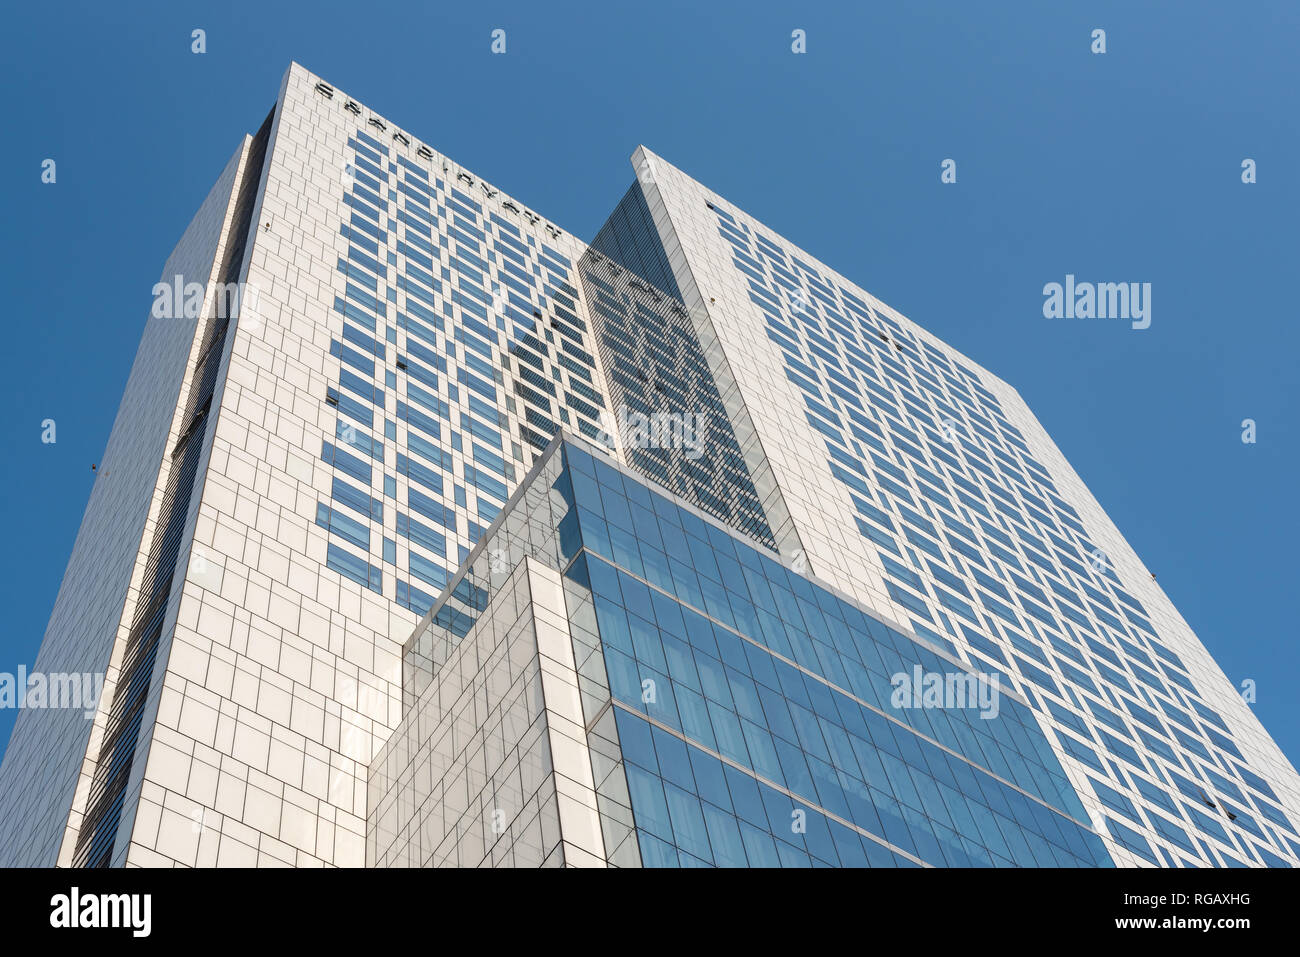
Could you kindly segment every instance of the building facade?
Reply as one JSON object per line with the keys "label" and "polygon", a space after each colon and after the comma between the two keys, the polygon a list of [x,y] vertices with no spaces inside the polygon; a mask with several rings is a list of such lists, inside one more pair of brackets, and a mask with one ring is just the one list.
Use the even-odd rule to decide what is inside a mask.
{"label": "building facade", "polygon": [[[407,715],[371,769],[368,863],[379,866],[1046,866],[1108,866],[1113,863],[1024,698],[999,690],[939,647],[890,626],[826,583],[787,568],[774,552],[581,442],[568,437],[547,452],[404,650]],[[927,708],[923,698],[895,697],[897,674],[951,676],[963,699]]]}
{"label": "building facade", "polygon": [[35,669],[107,672],[97,714],[23,711],[0,772],[0,861],[6,864],[105,866],[874,865],[1290,866],[1300,861],[1300,779],[1013,389],[643,147],[632,156],[636,180],[589,246],[295,63],[264,126],[242,143],[162,272],[206,292],[193,317],[151,315]]}

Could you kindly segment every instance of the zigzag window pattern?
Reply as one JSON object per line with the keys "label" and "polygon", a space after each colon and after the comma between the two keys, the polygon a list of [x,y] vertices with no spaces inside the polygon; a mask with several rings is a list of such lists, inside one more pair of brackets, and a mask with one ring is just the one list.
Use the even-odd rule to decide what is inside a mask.
{"label": "zigzag window pattern", "polygon": [[[345,169],[345,217],[339,229],[349,246],[336,265],[344,288],[333,304],[342,321],[342,336],[331,341],[331,354],[340,360],[339,377],[325,397],[337,413],[335,441],[323,443],[322,459],[335,469],[332,503],[320,503],[317,521],[331,536],[326,565],[364,586],[382,593],[384,568],[395,577],[397,602],[422,615],[499,512],[527,466],[524,445],[540,452],[563,425],[599,441],[599,419],[608,402],[599,388],[569,258],[478,200],[468,173],[447,181],[359,128],[349,140],[350,160]],[[388,446],[395,448],[395,468],[385,465]],[[398,540],[407,559],[399,568]]]}
{"label": "zigzag window pattern", "polygon": [[1129,594],[991,392],[982,386],[977,373],[924,342],[850,290],[716,205],[718,234],[731,246],[734,267],[746,278],[752,302],[764,313],[767,337],[783,352],[786,376],[803,394],[807,422],[825,438],[831,471],[853,498],[859,531],[877,547],[892,598],[910,611],[916,632],[963,656],[978,669],[1012,675],[1042,716],[1049,717],[1063,748],[1089,767],[1098,800],[1143,831],[1107,819],[1114,838],[1153,864],[1293,866],[1300,857],[1300,839],[1269,786],[1248,768],[1222,718],[1202,700],[1179,657],[1158,640],[1141,603]]}
{"label": "zigzag window pattern", "polygon": [[630,188],[580,261],[579,273],[586,292],[611,393],[624,416],[641,416],[650,421],[664,413],[689,415],[697,425],[697,447],[689,454],[670,442],[625,443],[624,451],[631,466],[770,548],[776,548],[775,538],[738,442],[724,402],[650,216],[639,182]]}

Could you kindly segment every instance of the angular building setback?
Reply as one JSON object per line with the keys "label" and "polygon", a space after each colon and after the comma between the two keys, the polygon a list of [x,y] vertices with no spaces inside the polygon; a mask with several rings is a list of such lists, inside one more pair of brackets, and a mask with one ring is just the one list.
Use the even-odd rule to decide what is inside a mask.
{"label": "angular building setback", "polygon": [[1100,866],[1112,862],[1025,700],[1010,691],[982,712],[973,698],[959,707],[924,708],[894,696],[895,673],[959,674],[981,683],[956,657],[887,625],[823,582],[791,571],[770,551],[580,443],[568,438],[552,446],[407,646],[404,661],[408,714],[371,769],[369,863],[393,866],[568,865],[661,866]]}
{"label": "angular building setback", "polygon": [[[98,711],[22,711],[0,770],[0,864],[101,866],[930,866],[1292,866],[1300,861],[1300,779],[1013,389],[644,148],[633,154],[635,181],[589,246],[295,63],[264,126],[240,145],[162,272],[209,290],[198,317],[149,319],[34,671],[107,673]],[[238,285],[233,316],[219,284]]]}

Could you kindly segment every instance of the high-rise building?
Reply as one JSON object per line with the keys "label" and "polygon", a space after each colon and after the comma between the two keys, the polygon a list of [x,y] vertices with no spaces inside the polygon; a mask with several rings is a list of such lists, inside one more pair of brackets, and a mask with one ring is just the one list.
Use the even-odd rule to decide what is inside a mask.
{"label": "high-rise building", "polygon": [[644,148],[633,154],[635,181],[590,246],[296,64],[259,133],[245,138],[168,261],[34,672],[107,674],[97,710],[23,710],[0,772],[0,863],[41,865],[869,865],[1289,866],[1300,862],[1300,779],[1012,388]]}

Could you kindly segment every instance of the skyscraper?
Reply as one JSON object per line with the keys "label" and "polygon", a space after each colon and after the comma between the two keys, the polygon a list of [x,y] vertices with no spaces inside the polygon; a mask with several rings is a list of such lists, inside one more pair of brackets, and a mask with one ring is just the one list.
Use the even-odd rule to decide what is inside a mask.
{"label": "skyscraper", "polygon": [[66,709],[22,712],[0,774],[3,863],[102,865],[972,865],[1291,865],[1300,860],[1300,779],[1012,388],[644,148],[632,155],[635,181],[590,246],[295,64],[266,123],[239,147],[168,262],[35,670],[108,673],[94,721]]}

